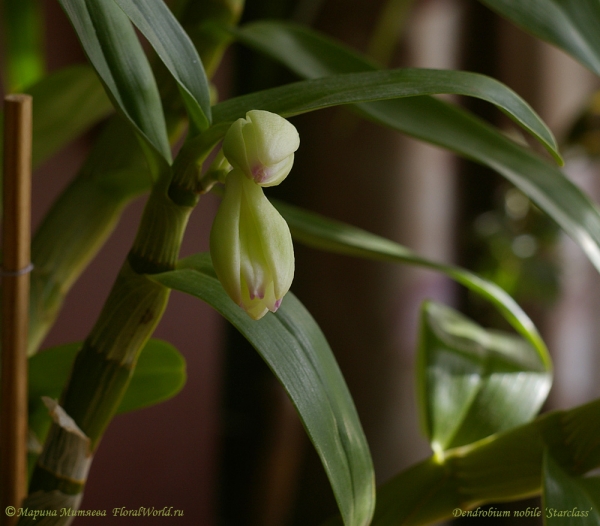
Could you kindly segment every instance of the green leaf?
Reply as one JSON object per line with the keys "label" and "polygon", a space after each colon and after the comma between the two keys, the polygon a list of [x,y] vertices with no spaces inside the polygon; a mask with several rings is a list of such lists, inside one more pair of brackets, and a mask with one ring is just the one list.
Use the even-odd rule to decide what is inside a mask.
{"label": "green leaf", "polygon": [[177,270],[150,277],[166,286],[195,296],[210,304],[237,328],[262,356],[289,394],[322,461],[335,495],[346,526],[368,525],[374,509],[374,473],[368,447],[353,402],[328,344],[316,323],[298,300],[291,293],[287,294],[280,309],[275,314],[269,313],[262,319],[254,321],[228,297],[214,273],[207,253],[182,260]]}
{"label": "green leaf", "polygon": [[89,66],[77,65],[57,71],[26,90],[33,98],[33,166],[38,165],[93,125],[110,114],[113,108],[96,74]]}
{"label": "green leaf", "polygon": [[[94,72],[90,67],[79,65],[63,69],[49,75],[24,91],[33,96],[33,126],[32,165],[36,167],[94,124],[108,115],[112,110],[112,106]],[[0,148],[0,172],[2,169],[2,152]],[[3,126],[0,126],[0,142],[3,134]],[[0,112],[0,125],[2,121],[2,112]],[[71,111],[74,106],[78,111]]]}
{"label": "green leaf", "polygon": [[[118,413],[125,413],[160,403],[176,395],[182,388],[186,380],[185,361],[182,355],[171,345],[161,340],[150,339],[142,351],[128,388],[118,409]],[[42,395],[58,399],[68,378],[73,360],[82,343],[76,342],[55,347],[37,354],[29,359],[29,398],[30,426],[39,438],[44,436],[50,421],[45,405],[41,401]]]}
{"label": "green leaf", "polygon": [[551,376],[533,347],[520,338],[497,331],[486,330],[452,309],[435,302],[425,302],[422,309],[418,357],[417,377],[422,423],[434,451],[441,455],[443,451],[472,443],[480,439],[525,423],[535,417],[545,400],[551,385]]}
{"label": "green leaf", "polygon": [[[600,444],[598,437],[600,426],[600,399],[570,410],[547,413],[529,423],[466,446],[448,451],[444,457],[431,457],[406,469],[379,487],[377,491],[377,506],[371,526],[413,526],[437,522],[454,517],[464,517],[469,520],[492,518],[481,515],[481,511],[494,510],[488,503],[519,500],[539,494],[542,488],[544,455],[546,450],[550,450],[554,459],[560,458],[566,469],[578,476],[600,466]],[[591,479],[584,479],[583,487],[597,492],[597,483]],[[339,520],[333,519],[327,526],[342,524]],[[578,524],[587,524],[584,519]]]}
{"label": "green leaf", "polygon": [[413,69],[408,68],[395,70],[370,71],[343,74],[294,83],[231,99],[215,106],[214,111],[215,123],[234,120],[242,116],[251,109],[263,109],[288,117],[333,106],[435,94],[455,94],[469,96],[485,100],[495,105],[536,137],[551,153],[555,153],[557,149],[554,137],[542,121],[528,105],[510,89],[501,83],[489,77],[475,73],[447,70]]}
{"label": "green leaf", "polygon": [[[551,217],[581,248],[600,272],[600,212],[590,198],[566,177],[559,169],[550,165],[532,153],[518,146],[492,128],[463,111],[432,99],[406,99],[406,106],[392,105],[369,108],[369,115],[379,122],[397,129],[406,125],[422,126],[423,121],[438,134],[445,130],[443,139],[439,134],[434,142],[491,168],[503,176],[517,187]],[[424,136],[414,135],[419,138]]]}
{"label": "green leaf", "polygon": [[598,30],[600,23],[600,3],[596,0],[516,0],[479,0],[484,4],[532,34],[557,46],[568,53],[596,74],[600,76],[600,34]]}
{"label": "green leaf", "polygon": [[[559,170],[547,163],[531,152],[517,145],[492,127],[457,107],[431,97],[412,97],[408,98],[359,105],[359,110],[370,119],[417,138],[443,147],[492,168],[518,187],[563,228],[580,246],[594,265],[600,271],[600,214],[592,201]],[[301,75],[313,78],[348,71],[371,70],[375,67],[360,55],[306,29],[273,22],[248,25],[237,35],[246,43],[270,55]]]}
{"label": "green leaf", "polygon": [[534,347],[546,371],[551,371],[551,359],[544,343],[530,318],[506,292],[496,285],[464,269],[435,262],[418,256],[405,247],[394,242],[363,230],[281,202],[272,201],[288,223],[294,239],[310,246],[332,252],[369,259],[416,265],[443,273],[454,280],[491,302],[511,325]]}
{"label": "green leaf", "polygon": [[549,452],[545,450],[543,470],[543,489],[544,525],[571,526],[584,524],[586,526],[600,526],[600,478],[576,476],[570,474],[562,468]]}
{"label": "green leaf", "polygon": [[186,365],[184,357],[172,346],[166,342],[152,338],[143,349],[127,390],[118,408],[118,413],[126,413],[156,404],[171,398],[177,394],[184,386],[186,379]]}
{"label": "green leaf", "polygon": [[161,102],[156,83],[146,56],[131,24],[124,12],[111,0],[58,0],[69,17],[88,57],[100,77],[115,105],[133,125],[151,148],[169,163],[172,159]]}
{"label": "green leaf", "polygon": [[[378,70],[377,66],[367,58],[319,34],[297,25],[275,22],[258,22],[233,31],[237,38],[282,63],[300,76],[313,79],[348,73],[353,73]],[[426,95],[440,93],[452,93],[477,97],[494,104],[536,137],[562,165],[562,161],[558,151],[556,142],[551,132],[535,112],[517,95],[504,85],[493,79],[472,73],[445,70],[441,71],[424,69],[414,70],[406,69],[406,77],[413,77],[421,92],[415,92],[400,96]],[[380,103],[359,105],[368,114],[371,107],[377,108]],[[373,96],[367,100],[378,100],[391,99],[396,97],[379,97]],[[428,125],[421,122],[420,126],[414,126],[414,132]],[[439,83],[435,88],[428,87],[434,82]],[[402,131],[413,134],[410,128]],[[464,87],[463,82],[471,85]],[[392,105],[400,101],[393,101]]]}
{"label": "green leaf", "polygon": [[134,130],[127,121],[117,114],[113,114],[98,136],[86,161],[76,177],[66,188],[48,212],[36,231],[32,241],[31,256],[34,267],[31,278],[29,338],[29,354],[35,353],[58,315],[65,296],[86,266],[93,258],[115,227],[125,206],[135,197],[147,191],[152,186],[152,179],[143,150]]}
{"label": "green leaf", "polygon": [[284,22],[266,21],[260,21],[237,28],[231,30],[239,41],[267,55],[286,66],[302,78],[318,78],[343,73],[378,70],[379,66],[369,58],[361,55],[349,48],[319,33],[305,27]]}
{"label": "green leaf", "polygon": [[42,42],[41,4],[34,0],[4,0],[2,4],[3,10],[3,28],[5,51],[4,55],[6,74],[6,92],[20,92],[41,78],[44,74],[45,64]]}
{"label": "green leaf", "polygon": [[160,0],[114,0],[148,40],[177,82],[192,123],[198,132],[206,130],[210,124],[211,116],[209,84],[200,58],[190,39],[164,2]]}
{"label": "green leaf", "polygon": [[420,361],[421,404],[426,431],[436,451],[463,445],[530,420],[537,412],[545,399],[551,384],[551,361],[547,350],[533,323],[509,295],[497,286],[463,269],[441,264],[419,257],[403,246],[365,231],[280,202],[274,203],[288,223],[295,239],[310,246],[332,252],[371,259],[416,265],[441,272],[489,300],[526,340],[505,334],[495,334],[484,330],[446,308],[432,304],[426,307]]}

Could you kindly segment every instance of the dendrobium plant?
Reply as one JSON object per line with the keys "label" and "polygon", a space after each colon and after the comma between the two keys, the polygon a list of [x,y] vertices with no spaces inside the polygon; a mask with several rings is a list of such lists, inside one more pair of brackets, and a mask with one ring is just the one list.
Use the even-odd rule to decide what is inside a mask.
{"label": "dendrobium plant", "polygon": [[[58,510],[79,510],[92,458],[115,414],[146,407],[171,397],[185,384],[185,360],[172,345],[152,337],[174,289],[209,303],[252,344],[289,395],[327,475],[341,515],[326,522],[328,526],[387,526],[391,524],[426,524],[450,518],[459,510],[541,494],[548,509],[591,509],[587,524],[600,525],[599,479],[589,475],[600,466],[600,399],[579,407],[536,417],[551,386],[553,369],[548,350],[530,318],[499,285],[458,267],[429,260],[390,240],[297,207],[270,203],[262,188],[280,184],[290,172],[299,143],[298,131],[282,115],[298,115],[335,106],[352,106],[373,122],[449,150],[499,172],[568,232],[600,271],[600,210],[563,172],[535,150],[511,140],[505,133],[448,100],[430,95],[458,95],[479,98],[495,105],[562,162],[553,134],[529,105],[504,84],[484,75],[462,71],[409,68],[377,69],[372,60],[311,29],[279,20],[251,22],[237,28],[244,0],[57,0],[72,23],[90,62],[45,75],[43,49],[37,49],[40,1],[0,0],[5,92],[24,91],[34,95],[34,164],[43,161],[82,131],[106,121],[85,164],[42,219],[32,242],[29,421],[30,436],[43,447],[31,451],[28,496],[2,505],[0,512],[29,510],[29,517],[17,512],[18,526],[31,524],[44,515],[57,517],[40,522],[68,526],[74,516],[58,517]],[[297,241],[327,251],[391,263],[412,264],[443,273],[491,303],[512,327],[513,333],[486,330],[449,308],[429,301],[422,306],[416,372],[422,430],[436,454],[397,474],[378,488],[369,446],[351,395],[326,338],[315,319],[289,289],[294,275],[294,250],[288,222]],[[83,342],[70,342],[36,355],[69,290],[117,224],[123,208],[141,194],[148,194],[136,237],[94,326]],[[479,0],[524,28],[562,48],[600,76],[599,0]],[[215,103],[210,78],[233,39],[275,60],[306,79]],[[224,183],[223,198],[211,228],[210,253],[202,252],[180,259],[180,249],[191,213],[219,183]],[[224,145],[209,169],[204,165],[222,140]],[[369,344],[361,360],[381,356]],[[138,34],[157,52],[149,58]],[[380,184],[375,173],[368,185]]]}

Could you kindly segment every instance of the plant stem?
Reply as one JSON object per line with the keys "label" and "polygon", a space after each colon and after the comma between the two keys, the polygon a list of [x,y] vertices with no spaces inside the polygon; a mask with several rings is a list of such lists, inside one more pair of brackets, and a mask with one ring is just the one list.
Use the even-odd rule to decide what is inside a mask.
{"label": "plant stem", "polygon": [[[142,347],[150,337],[159,321],[168,301],[169,289],[150,280],[144,275],[174,268],[185,228],[193,206],[179,206],[168,197],[168,181],[163,179],[154,188],[146,205],[136,240],[119,274],[96,324],[79,352],[73,367],[70,381],[62,397],[60,405],[90,441],[88,454],[92,455],[106,427],[112,418],[127,387]],[[69,457],[69,443],[58,430],[59,425],[54,423],[31,481],[30,492],[59,490],[64,493],[80,493],[86,480],[74,479],[47,467],[43,459]]]}
{"label": "plant stem", "polygon": [[[146,275],[174,268],[189,215],[197,203],[199,190],[198,178],[205,158],[225,132],[222,126],[186,143],[185,156],[177,160],[177,169],[162,174],[152,190],[133,246],[120,272],[97,322],[75,360],[70,379],[61,399],[61,406],[52,410],[54,422],[31,479],[30,494],[23,505],[35,509],[78,508],[93,453],[106,427],[112,418],[128,385],[141,349],[156,327],[167,304],[170,290],[147,279]],[[110,145],[99,146],[96,158],[92,155],[88,164],[92,174],[97,174],[97,167],[117,184],[117,199],[112,203],[97,202],[104,214],[103,221],[89,222],[94,234],[83,250],[73,249],[64,268],[58,257],[58,268],[51,266],[50,275],[42,277],[42,283],[51,288],[42,307],[43,315],[50,314],[51,321],[42,325],[41,334],[53,320],[66,289],[110,230],[122,206],[135,194],[121,186],[130,165],[125,161],[126,170],[113,169],[107,151],[124,152],[127,158],[128,147],[112,149]],[[92,177],[90,186],[84,176],[84,181],[71,187],[69,196],[57,204],[56,215],[48,217],[46,235],[60,233],[69,209],[77,207],[78,193],[101,188],[104,181]],[[221,33],[205,29],[209,36],[199,50],[204,64],[210,64],[208,71],[214,71],[229,40]],[[221,22],[234,24],[241,12],[244,0],[227,0],[219,10]],[[210,10],[185,19],[197,26],[191,35],[198,45],[204,37],[204,22],[214,14]],[[40,255],[52,253],[50,241],[40,240]],[[69,524],[68,516],[55,524]],[[176,103],[170,110],[175,116],[178,107]],[[51,280],[56,276],[60,276],[56,283]]]}
{"label": "plant stem", "polygon": [[35,234],[32,244],[32,260],[35,266],[31,276],[31,299],[28,355],[36,353],[45,336],[57,317],[66,294],[73,284],[113,230],[123,209],[133,198],[150,189],[152,182],[145,159],[134,134],[127,123],[115,115],[107,124],[93,148],[87,161],[74,179],[53,205]]}

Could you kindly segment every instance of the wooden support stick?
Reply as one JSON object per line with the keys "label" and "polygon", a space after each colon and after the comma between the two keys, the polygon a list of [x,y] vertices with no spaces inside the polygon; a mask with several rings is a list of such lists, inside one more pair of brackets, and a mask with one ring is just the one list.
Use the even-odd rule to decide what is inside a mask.
{"label": "wooden support stick", "polygon": [[28,329],[30,252],[32,98],[26,95],[8,95],[4,102],[4,213],[2,230],[3,240],[2,263],[2,327],[0,434],[0,521],[7,526],[17,523],[18,516],[10,516],[11,507],[18,510],[27,492],[27,440],[28,434],[27,411],[27,340]]}

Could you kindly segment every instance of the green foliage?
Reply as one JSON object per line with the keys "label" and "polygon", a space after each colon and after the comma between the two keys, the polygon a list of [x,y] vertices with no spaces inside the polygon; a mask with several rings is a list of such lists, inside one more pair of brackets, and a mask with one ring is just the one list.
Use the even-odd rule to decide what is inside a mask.
{"label": "green foliage", "polygon": [[573,525],[582,523],[591,526],[600,524],[600,478],[594,477],[573,476],[564,470],[547,450],[544,456],[543,471],[544,475],[543,486],[544,524],[551,525]]}
{"label": "green foliage", "polygon": [[85,51],[117,109],[132,123],[148,145],[167,161],[171,161],[171,154],[161,102],[156,83],[147,58],[127,16],[113,1],[91,0],[83,2],[76,0],[59,0],[70,19]]}
{"label": "green foliage", "polygon": [[[377,506],[372,526],[413,526],[432,523],[451,518],[457,509],[465,511],[492,502],[518,500],[540,493],[542,486],[542,471],[547,450],[581,480],[587,480],[582,484],[591,489],[595,488],[596,481],[579,477],[600,464],[600,448],[596,438],[599,427],[586,425],[600,408],[600,402],[596,401],[568,411],[558,411],[546,414],[529,423],[460,448],[450,450],[441,458],[431,457],[403,471],[379,487],[377,493]],[[339,519],[331,519],[326,526],[342,525]],[[566,510],[572,509],[568,500]],[[580,524],[589,524],[580,518]]]}
{"label": "green foliage", "polygon": [[432,261],[415,254],[405,247],[386,239],[357,228],[277,201],[276,205],[289,224],[295,239],[310,246],[331,252],[369,259],[415,265],[442,273],[464,286],[492,304],[513,327],[520,334],[535,348],[539,358],[545,369],[550,369],[551,360],[545,345],[533,323],[527,315],[504,290],[494,284],[464,269]]}
{"label": "green foliage", "polygon": [[183,259],[175,271],[154,276],[154,280],[166,286],[195,296],[208,303],[237,328],[260,354],[283,385],[299,413],[308,434],[322,460],[346,525],[368,525],[374,509],[374,474],[369,450],[350,395],[327,342],[316,323],[305,308],[291,293],[286,296],[279,310],[255,321],[248,317],[226,294],[213,271],[208,253]]}
{"label": "green foliage", "polygon": [[[413,97],[361,105],[357,108],[369,119],[420,139],[443,147],[492,168],[516,186],[564,229],[581,247],[595,266],[600,270],[600,214],[588,196],[568,180],[561,171],[551,166],[529,150],[524,149],[475,117],[454,106],[429,97]],[[351,71],[371,70],[375,67],[367,60],[331,41],[307,30],[283,24],[264,25],[260,24],[245,27],[237,34],[242,41],[268,54],[302,76],[313,78]],[[271,35],[266,40],[256,35],[265,33]]]}
{"label": "green foliage", "polygon": [[45,70],[45,62],[43,54],[41,29],[42,23],[41,4],[33,0],[3,0],[3,43],[6,49],[6,62],[5,67],[6,71],[5,86],[7,92],[18,92],[24,90],[42,78]]}
{"label": "green foliage", "polygon": [[525,2],[518,0],[479,0],[484,4],[488,6],[532,34],[555,45],[564,50],[596,74],[600,76],[600,36],[597,30],[597,25],[600,18],[600,6],[596,0],[529,0]]}
{"label": "green foliage", "polygon": [[190,118],[190,123],[195,131],[194,135],[208,128],[211,119],[210,98],[208,82],[201,60],[191,41],[179,23],[162,0],[115,0],[116,2],[148,40],[177,82]]}
{"label": "green foliage", "polygon": [[[33,165],[36,166],[111,113],[113,108],[102,86],[93,70],[84,64],[66,68],[47,76],[26,90],[35,100],[33,111]],[[79,111],[71,111],[74,106]]]}
{"label": "green foliage", "polygon": [[421,411],[421,420],[427,436],[435,453],[442,456],[446,450],[470,444],[494,434],[528,422],[537,414],[545,400],[551,385],[551,374],[533,347],[521,339],[501,332],[485,330],[450,308],[434,302],[425,302],[422,310],[417,373]]}
{"label": "green foliage", "polygon": [[504,85],[489,77],[473,73],[447,70],[405,69],[341,74],[292,84],[232,99],[216,105],[214,109],[214,117],[215,123],[235,120],[251,109],[264,109],[287,117],[333,106],[435,94],[456,94],[480,98],[494,104],[535,136],[551,152],[556,153],[556,143],[550,131],[530,107],[519,97]]}
{"label": "green foliage", "polygon": [[[82,65],[69,67],[48,75],[24,90],[34,98],[33,115],[33,156],[32,163],[35,168],[67,144],[113,111],[112,106],[94,72],[90,67]],[[3,135],[3,126],[0,130],[0,140]],[[81,111],[70,111],[75,106]],[[2,151],[0,151],[0,162],[2,159]],[[0,123],[3,115],[0,111]]]}
{"label": "green foliage", "polygon": [[[163,341],[152,339],[145,345],[133,374],[131,381],[118,409],[119,413],[134,411],[167,400],[175,395],[183,388],[186,378],[185,361],[183,357],[173,346]],[[81,341],[48,349],[32,357],[29,361],[29,408],[30,428],[39,439],[44,437],[51,421],[46,408],[40,397],[58,398],[67,382],[74,358],[81,347]]]}

